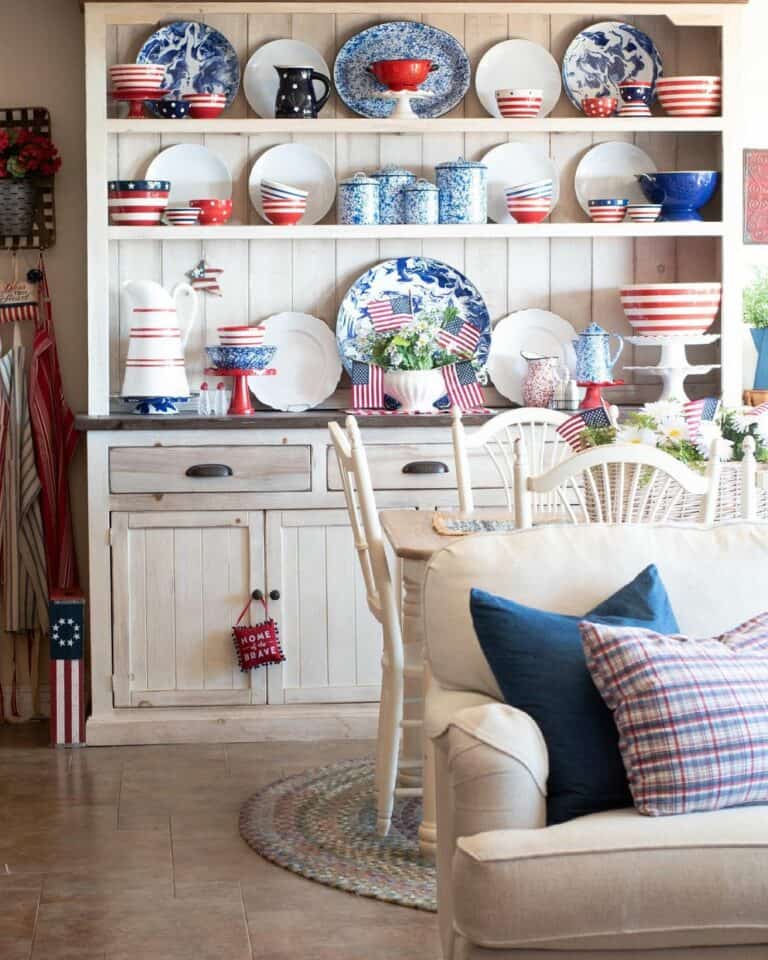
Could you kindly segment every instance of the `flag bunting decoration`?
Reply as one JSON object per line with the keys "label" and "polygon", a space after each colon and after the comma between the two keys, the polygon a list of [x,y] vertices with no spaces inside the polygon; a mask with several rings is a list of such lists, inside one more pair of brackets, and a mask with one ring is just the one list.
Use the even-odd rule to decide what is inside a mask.
{"label": "flag bunting decoration", "polygon": [[52,745],[76,745],[85,743],[85,684],[84,669],[85,599],[75,591],[53,592],[49,603],[50,674],[49,678],[51,701],[50,739]]}
{"label": "flag bunting decoration", "polygon": [[436,339],[439,345],[445,349],[474,355],[480,336],[480,332],[477,327],[459,316],[446,322],[437,334]]}
{"label": "flag bunting decoration", "polygon": [[353,406],[357,408],[381,408],[384,402],[383,379],[383,369],[375,365],[353,360],[351,375],[353,396]]}
{"label": "flag bunting decoration", "polygon": [[206,260],[202,259],[198,263],[193,269],[187,272],[187,276],[193,289],[219,297],[223,296],[219,281],[220,276],[224,269],[209,267]]}
{"label": "flag bunting decoration", "polygon": [[475,371],[470,361],[461,361],[441,368],[447,392],[452,402],[452,406],[457,406],[463,411],[483,406],[484,400],[482,390],[476,376]]}
{"label": "flag bunting decoration", "polygon": [[713,421],[717,415],[720,403],[719,398],[705,398],[699,400],[687,402],[683,407],[683,414],[687,426],[689,439],[691,442],[695,442],[698,438],[701,421]]}
{"label": "flag bunting decoration", "polygon": [[596,407],[582,410],[562,423],[556,431],[576,453],[581,452],[584,448],[584,443],[581,436],[586,427],[599,428],[612,426],[612,422],[604,407]]}
{"label": "flag bunting decoration", "polygon": [[388,299],[369,302],[367,308],[375,333],[385,333],[395,331],[413,319],[409,295],[399,295]]}

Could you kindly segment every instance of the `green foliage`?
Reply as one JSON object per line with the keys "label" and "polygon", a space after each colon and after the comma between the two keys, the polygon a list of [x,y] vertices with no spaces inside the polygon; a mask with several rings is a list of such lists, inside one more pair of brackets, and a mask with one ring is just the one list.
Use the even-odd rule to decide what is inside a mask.
{"label": "green foliage", "polygon": [[596,447],[604,445],[608,445],[615,442],[617,437],[617,430],[613,427],[586,427],[580,434],[580,438],[581,442],[584,447]]}
{"label": "green foliage", "polygon": [[768,270],[756,268],[754,272],[754,280],[744,291],[743,319],[745,323],[754,328],[768,328]]}
{"label": "green foliage", "polygon": [[751,436],[755,442],[755,459],[761,463],[768,463],[768,445],[764,436],[760,431],[758,420],[750,420],[749,414],[741,414],[737,411],[729,409],[723,409],[721,413],[721,429],[723,437],[727,440],[732,442],[732,456],[734,460],[741,461],[744,456],[743,442],[746,437]]}
{"label": "green foliage", "polygon": [[454,305],[449,305],[440,313],[422,313],[398,330],[381,334],[373,332],[359,339],[358,348],[362,356],[369,356],[372,363],[386,370],[411,371],[430,370],[455,363],[459,360],[473,360],[472,356],[465,353],[448,351],[440,346],[436,338],[442,327],[459,316],[459,312]]}

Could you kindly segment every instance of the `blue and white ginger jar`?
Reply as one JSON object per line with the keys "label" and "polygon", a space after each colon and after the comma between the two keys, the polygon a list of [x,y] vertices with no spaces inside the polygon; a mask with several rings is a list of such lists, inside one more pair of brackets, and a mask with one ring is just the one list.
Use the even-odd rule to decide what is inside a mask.
{"label": "blue and white ginger jar", "polygon": [[437,224],[439,220],[439,192],[437,186],[426,180],[420,179],[404,187],[405,201],[405,222],[409,224]]}
{"label": "blue and white ginger jar", "polygon": [[380,223],[380,180],[359,171],[351,177],[338,183],[338,201],[337,210],[339,223],[344,224],[367,225]]}
{"label": "blue and white ginger jar", "polygon": [[371,175],[379,181],[379,223],[384,224],[401,224],[405,222],[405,197],[404,188],[416,180],[416,175],[410,171],[394,166],[386,166]]}
{"label": "blue and white ginger jar", "polygon": [[439,222],[445,224],[487,223],[487,167],[484,163],[468,161],[460,158],[456,160],[439,164],[435,168],[437,185],[439,192]]}

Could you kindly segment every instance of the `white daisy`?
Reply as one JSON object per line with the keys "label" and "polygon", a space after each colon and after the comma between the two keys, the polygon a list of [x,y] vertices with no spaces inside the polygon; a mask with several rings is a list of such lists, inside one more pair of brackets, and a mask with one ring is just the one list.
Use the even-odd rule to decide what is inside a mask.
{"label": "white daisy", "polygon": [[682,417],[672,418],[671,417],[661,422],[660,427],[660,431],[667,440],[676,444],[688,439],[688,429],[685,421]]}
{"label": "white daisy", "polygon": [[735,430],[741,434],[746,434],[754,424],[758,423],[758,418],[751,414],[747,413],[736,413],[736,412],[731,415],[731,422]]}
{"label": "white daisy", "polygon": [[636,444],[644,444],[652,446],[656,446],[656,437],[655,432],[647,428],[643,428],[629,425],[626,425],[619,428],[617,434],[617,442],[621,443]]}
{"label": "white daisy", "polygon": [[657,422],[662,423],[669,421],[679,421],[683,416],[683,406],[679,401],[673,400],[659,401],[645,404],[643,410],[644,413],[654,418]]}
{"label": "white daisy", "polygon": [[711,421],[702,421],[699,426],[699,430],[695,443],[698,451],[703,457],[708,458],[713,441],[717,439],[721,442],[720,451],[720,459],[729,459],[723,457],[722,452],[727,444],[728,451],[733,448],[732,442],[723,440],[720,428],[717,424]]}

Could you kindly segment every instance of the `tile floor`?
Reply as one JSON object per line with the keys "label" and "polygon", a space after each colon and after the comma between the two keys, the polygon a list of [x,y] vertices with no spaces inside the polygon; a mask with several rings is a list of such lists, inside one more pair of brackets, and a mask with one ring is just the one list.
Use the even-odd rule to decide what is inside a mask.
{"label": "tile floor", "polygon": [[5,960],[323,960],[431,960],[439,955],[435,915],[356,897],[309,882],[262,860],[238,838],[237,819],[240,803],[261,784],[312,765],[372,753],[370,742],[282,743],[102,748],[68,751],[47,749],[44,724],[19,727],[0,726],[0,959]]}

